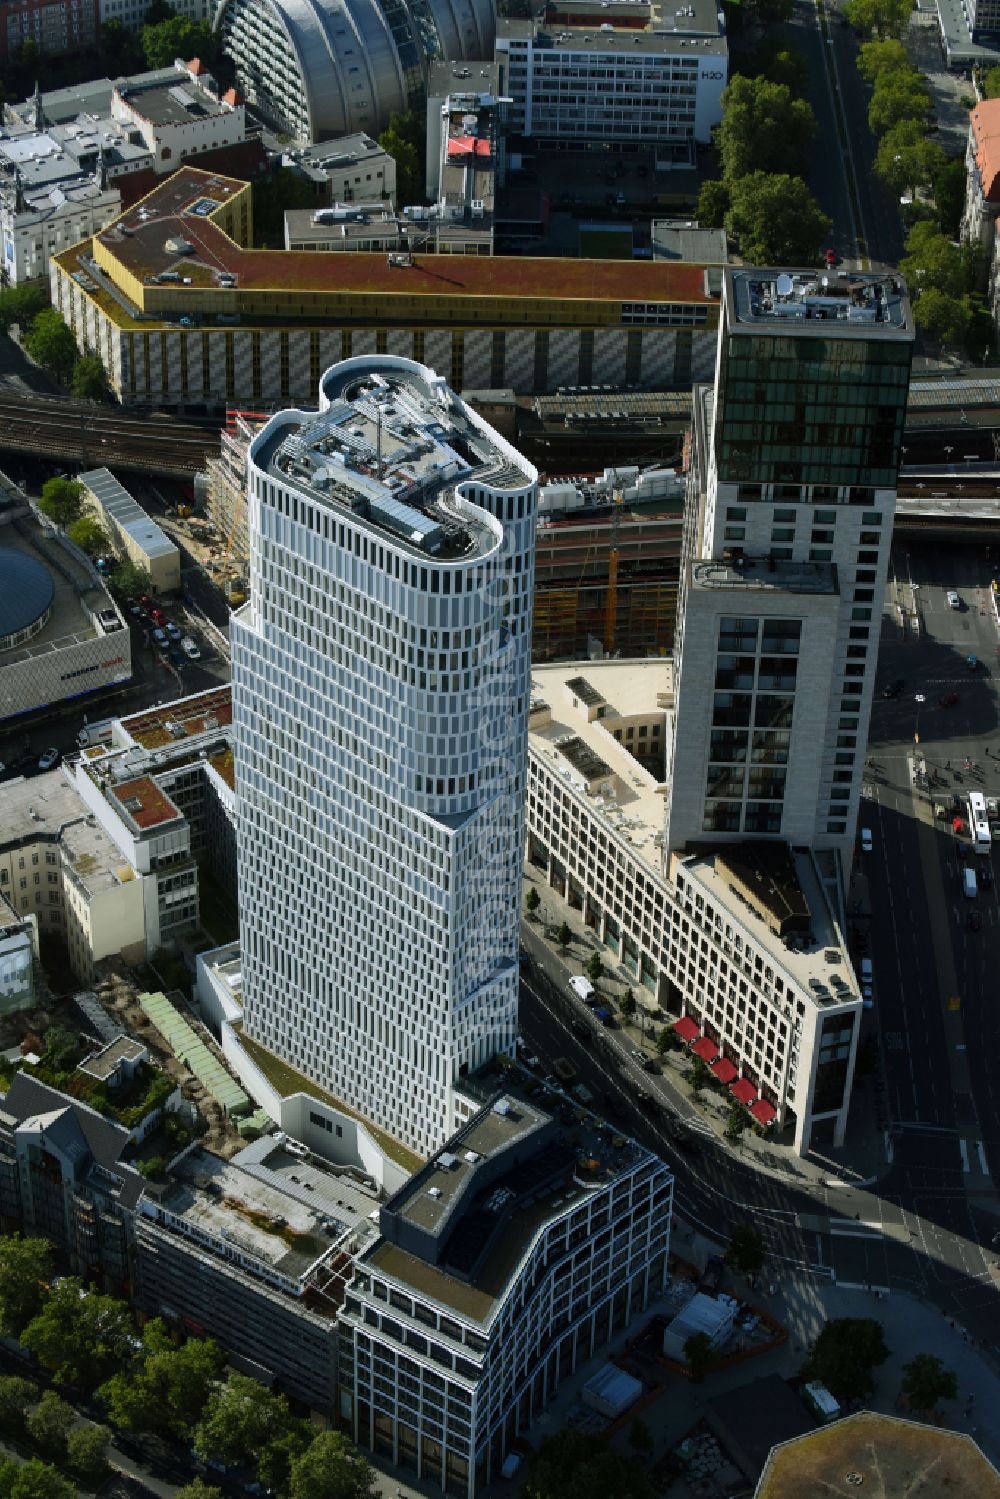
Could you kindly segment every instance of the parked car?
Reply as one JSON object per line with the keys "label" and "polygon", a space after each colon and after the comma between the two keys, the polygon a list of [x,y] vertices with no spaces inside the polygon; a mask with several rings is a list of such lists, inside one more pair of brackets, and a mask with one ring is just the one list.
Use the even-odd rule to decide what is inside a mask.
{"label": "parked car", "polygon": [[38,769],[41,771],[47,771],[55,767],[58,763],[60,759],[60,751],[54,747],[50,747],[43,752],[38,761]]}
{"label": "parked car", "polygon": [[[190,636],[185,636],[181,641],[181,647],[187,657],[192,660],[196,660],[200,659],[202,654],[198,645],[194,639]],[[521,966],[526,966],[527,955],[523,954],[520,959]]]}
{"label": "parked car", "polygon": [[834,249],[830,248],[824,251],[825,264],[829,267],[835,267],[839,262],[840,258]]}
{"label": "parked car", "polygon": [[166,621],[166,617],[163,611],[155,605],[149,608],[149,617],[154,625],[161,627],[165,625]]}
{"label": "parked car", "polygon": [[183,633],[177,625],[173,622],[168,620],[164,624],[163,628],[165,629],[167,634],[172,641],[180,641]]}
{"label": "parked car", "polygon": [[165,631],[161,628],[155,628],[153,632],[153,638],[158,647],[162,648],[166,648],[168,644],[168,639]]}
{"label": "parked car", "polygon": [[953,708],[959,703],[959,696],[955,691],[950,691],[941,696],[939,701],[940,705],[945,708]]}
{"label": "parked car", "polygon": [[881,696],[885,699],[890,699],[896,697],[902,689],[904,685],[904,679],[900,678],[896,678],[884,685],[882,689]]}
{"label": "parked car", "polygon": [[960,610],[962,606],[959,594],[954,590],[947,590],[946,599],[949,607],[954,610]]}
{"label": "parked car", "polygon": [[870,828],[863,826],[860,830],[860,838],[862,851],[870,854],[873,850],[873,843],[872,832]]}

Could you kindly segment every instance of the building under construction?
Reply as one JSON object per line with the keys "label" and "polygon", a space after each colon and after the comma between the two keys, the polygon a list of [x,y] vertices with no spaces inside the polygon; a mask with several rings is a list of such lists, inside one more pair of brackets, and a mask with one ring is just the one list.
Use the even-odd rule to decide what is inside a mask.
{"label": "building under construction", "polygon": [[[602,474],[553,479],[541,487],[536,548],[533,659],[540,661],[581,657],[599,653],[632,656],[669,652],[672,644],[676,608],[683,509],[683,480],[675,469],[640,469],[634,466],[605,469]],[[217,458],[209,459],[205,484],[198,486],[205,497],[206,519],[216,534],[215,570],[230,598],[238,598],[248,561],[246,466],[248,445],[268,414],[254,411],[230,410]]]}

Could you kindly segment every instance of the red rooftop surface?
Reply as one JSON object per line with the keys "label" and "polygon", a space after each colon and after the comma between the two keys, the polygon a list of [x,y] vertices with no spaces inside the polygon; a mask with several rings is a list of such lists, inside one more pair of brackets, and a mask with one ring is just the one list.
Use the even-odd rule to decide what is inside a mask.
{"label": "red rooftop surface", "polygon": [[1000,98],[983,100],[969,113],[976,161],[984,198],[991,203],[1000,203]]}
{"label": "red rooftop surface", "polygon": [[[366,294],[380,297],[479,298],[663,302],[716,305],[719,299],[707,292],[703,266],[687,263],[417,254],[411,266],[390,265],[385,253],[356,253],[332,256],[321,251],[254,250],[241,248],[207,215],[231,200],[244,182],[185,165],[96,237],[108,252],[139,280],[175,271],[192,278],[192,289],[218,286],[219,273],[237,278],[230,293],[239,308],[239,292],[314,291],[329,294]],[[193,252],[180,255],[166,241],[190,243]]]}
{"label": "red rooftop surface", "polygon": [[217,728],[225,728],[232,724],[232,710],[231,687],[211,688],[190,697],[163,704],[156,708],[121,719],[122,725],[137,743],[148,749],[154,749],[168,743],[181,744],[185,738],[201,735]]}
{"label": "red rooftop surface", "polygon": [[135,826],[144,831],[180,818],[181,814],[177,806],[155,781],[150,776],[142,776],[108,788],[108,796]]}

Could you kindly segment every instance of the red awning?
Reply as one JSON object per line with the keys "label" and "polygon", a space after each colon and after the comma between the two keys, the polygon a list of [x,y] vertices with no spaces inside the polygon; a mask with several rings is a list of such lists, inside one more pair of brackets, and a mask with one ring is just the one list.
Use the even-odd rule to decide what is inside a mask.
{"label": "red awning", "polygon": [[691,1046],[691,1052],[706,1062],[710,1062],[719,1054],[719,1048],[717,1044],[707,1037],[703,1037]]}
{"label": "red awning", "polygon": [[697,1024],[690,1016],[685,1015],[673,1023],[673,1029],[684,1042],[691,1042],[701,1033]]}
{"label": "red awning", "polygon": [[732,1083],[729,1090],[732,1095],[740,1104],[749,1105],[757,1096],[758,1089],[744,1078],[739,1078],[736,1082]]}
{"label": "red awning", "polygon": [[758,1099],[750,1108],[749,1113],[762,1125],[767,1126],[775,1119],[777,1112],[774,1106],[764,1099]]}
{"label": "red awning", "polygon": [[712,1065],[711,1069],[720,1082],[727,1084],[737,1077],[739,1071],[731,1061],[723,1056],[718,1058]]}

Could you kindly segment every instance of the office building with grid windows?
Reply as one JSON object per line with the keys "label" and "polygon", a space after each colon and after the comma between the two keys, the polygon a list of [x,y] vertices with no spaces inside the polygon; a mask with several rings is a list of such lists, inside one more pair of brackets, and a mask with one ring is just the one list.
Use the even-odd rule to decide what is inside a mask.
{"label": "office building with grid windows", "polygon": [[537,475],[534,470],[432,371],[409,360],[377,357],[343,361],[322,377],[319,412],[282,411],[254,438],[249,451],[250,602],[233,618],[233,717],[245,1035],[422,1156],[442,1144],[474,1107],[460,1096],[461,1078],[498,1052],[513,1053],[516,1028],[518,927],[530,665],[531,601]]}
{"label": "office building with grid windows", "polygon": [[668,767],[667,843],[671,849],[752,838],[778,838],[846,856],[854,840],[891,537],[914,327],[905,287],[894,273],[786,273],[726,267],[715,389],[696,391],[693,454],[687,506],[675,656],[676,712]]}

